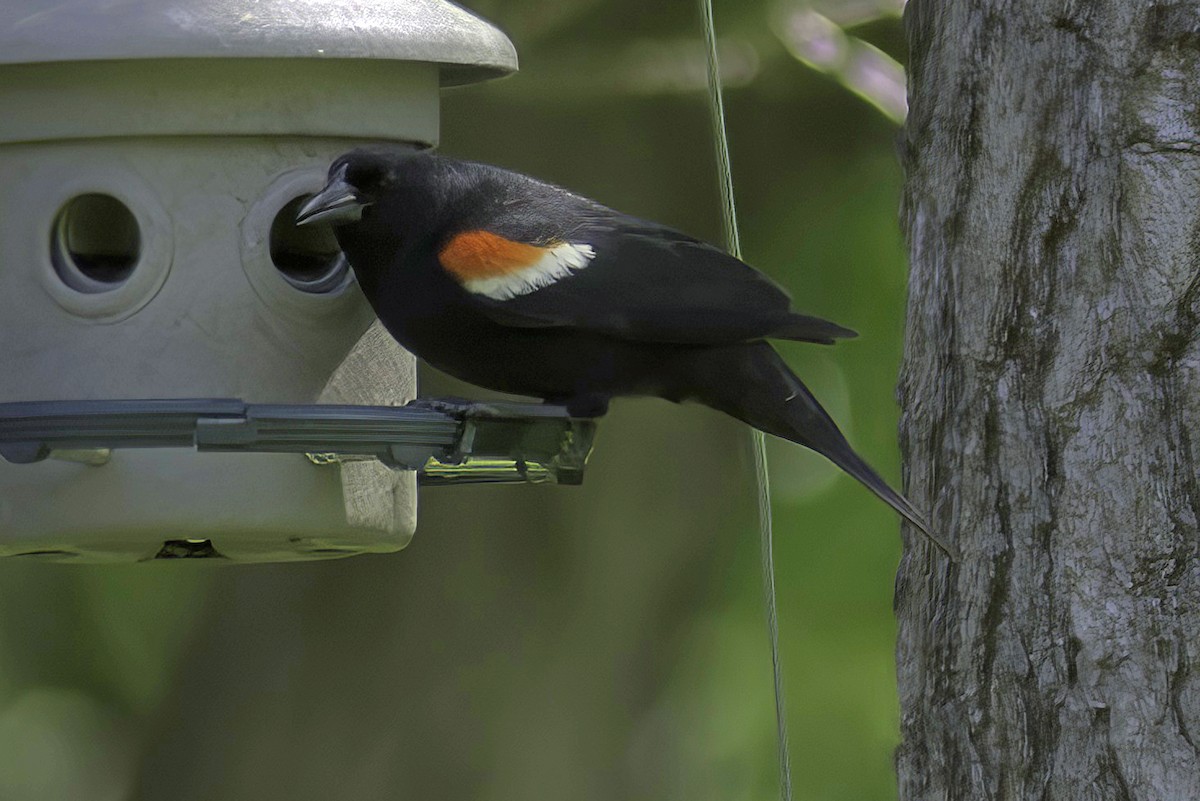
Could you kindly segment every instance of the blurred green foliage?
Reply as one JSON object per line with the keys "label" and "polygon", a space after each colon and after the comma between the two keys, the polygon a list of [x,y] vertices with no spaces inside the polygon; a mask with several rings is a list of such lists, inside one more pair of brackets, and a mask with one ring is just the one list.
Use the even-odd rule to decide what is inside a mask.
{"label": "blurred green foliage", "polygon": [[[402,554],[319,564],[243,567],[188,563],[96,568],[0,562],[0,801],[55,799],[270,799],[539,798],[772,799],[776,794],[773,711],[746,431],[713,412],[651,401],[623,401],[606,420],[583,488],[477,487],[425,491],[416,541]],[[798,307],[856,328],[863,336],[832,349],[797,346],[782,349],[869,460],[898,483],[893,383],[900,354],[906,271],[896,212],[901,178],[892,153],[896,127],[873,107],[790,56],[771,26],[781,7],[761,0],[720,0],[715,13],[727,63],[729,132],[746,257],[791,290]],[[719,207],[706,107],[698,16],[692,0],[479,0],[467,4],[508,31],[522,56],[522,73],[507,80],[446,93],[442,150],[523,170],[716,242],[720,236]],[[892,578],[899,553],[898,520],[863,489],[799,448],[776,442],[772,447],[781,626],[797,799],[858,801],[896,796],[890,757],[898,736],[893,660]],[[859,14],[857,34],[902,59],[896,3],[882,2],[878,14]],[[432,372],[423,376],[425,392],[472,392]]]}

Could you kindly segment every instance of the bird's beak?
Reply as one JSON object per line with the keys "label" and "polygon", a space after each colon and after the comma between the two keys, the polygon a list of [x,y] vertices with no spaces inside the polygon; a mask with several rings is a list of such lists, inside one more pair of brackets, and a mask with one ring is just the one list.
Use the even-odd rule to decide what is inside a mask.
{"label": "bird's beak", "polygon": [[297,214],[296,221],[298,226],[319,222],[341,224],[358,221],[361,217],[363,208],[370,203],[360,197],[358,190],[346,181],[347,166],[343,165],[330,179],[325,187],[302,206]]}

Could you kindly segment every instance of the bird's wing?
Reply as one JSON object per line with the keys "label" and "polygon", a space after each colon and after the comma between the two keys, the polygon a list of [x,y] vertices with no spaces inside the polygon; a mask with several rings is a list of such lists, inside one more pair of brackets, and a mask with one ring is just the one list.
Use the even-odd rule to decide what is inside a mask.
{"label": "bird's wing", "polygon": [[462,231],[447,239],[437,253],[442,268],[462,287],[472,304],[499,323],[517,327],[572,327],[627,339],[688,344],[706,344],[776,337],[827,343],[855,333],[827,321],[791,312],[789,295],[767,277],[723,251],[665,227],[605,210],[573,219],[571,226],[537,226],[537,217],[526,214],[517,219]]}

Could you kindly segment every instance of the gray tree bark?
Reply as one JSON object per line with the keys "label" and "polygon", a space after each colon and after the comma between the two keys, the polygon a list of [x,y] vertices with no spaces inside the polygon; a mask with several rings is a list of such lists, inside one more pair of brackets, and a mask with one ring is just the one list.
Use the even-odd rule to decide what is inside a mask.
{"label": "gray tree bark", "polygon": [[910,115],[902,147],[907,173],[904,214],[912,264],[906,356],[900,391],[910,496],[930,509],[936,526],[958,544],[963,558],[954,566],[912,539],[897,580],[898,654],[903,740],[897,758],[901,799],[1196,799],[1200,790],[1200,565],[1197,532],[1200,504],[1200,3],[1156,3],[1143,0],[911,0],[906,13],[911,53]]}

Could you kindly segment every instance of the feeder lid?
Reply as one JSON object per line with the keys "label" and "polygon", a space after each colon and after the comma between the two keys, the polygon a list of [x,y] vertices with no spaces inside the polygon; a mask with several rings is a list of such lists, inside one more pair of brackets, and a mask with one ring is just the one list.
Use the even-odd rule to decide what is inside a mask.
{"label": "feeder lid", "polygon": [[515,48],[502,32],[477,16],[445,0],[173,0],[4,0],[0,5],[0,65],[73,61],[190,58],[272,58],[371,59],[431,62],[441,66],[441,85],[465,84],[502,76],[518,69]]}

